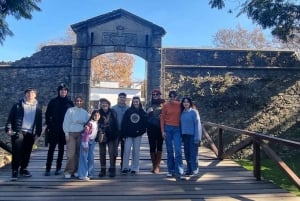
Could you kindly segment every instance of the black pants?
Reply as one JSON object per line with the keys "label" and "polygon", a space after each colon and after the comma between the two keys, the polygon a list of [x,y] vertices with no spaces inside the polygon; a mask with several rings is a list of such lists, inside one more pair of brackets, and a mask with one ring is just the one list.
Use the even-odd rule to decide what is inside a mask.
{"label": "black pants", "polygon": [[26,169],[29,163],[33,145],[34,143],[34,135],[29,133],[23,133],[19,132],[21,133],[11,136],[12,150],[12,170],[17,171],[20,169],[18,168],[25,169]]}
{"label": "black pants", "polygon": [[49,141],[49,147],[47,155],[46,170],[46,171],[50,171],[51,169],[53,158],[56,146],[58,145],[58,152],[56,164],[56,170],[60,170],[62,166],[62,162],[64,153],[64,143],[57,142],[53,141]]}
{"label": "black pants", "polygon": [[99,143],[99,147],[100,163],[101,168],[106,168],[106,147],[108,147],[108,151],[110,163],[110,168],[116,168],[116,158],[117,154],[116,152],[117,140],[112,140],[105,143]]}
{"label": "black pants", "polygon": [[160,128],[155,126],[149,125],[148,124],[147,132],[148,138],[150,149],[150,153],[161,151],[162,151],[163,144],[163,140],[161,130]]}

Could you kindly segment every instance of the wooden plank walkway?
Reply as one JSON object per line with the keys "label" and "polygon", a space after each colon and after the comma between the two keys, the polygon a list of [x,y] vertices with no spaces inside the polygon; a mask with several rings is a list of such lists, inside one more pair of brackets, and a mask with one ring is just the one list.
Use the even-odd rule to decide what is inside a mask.
{"label": "wooden plank walkway", "polygon": [[[114,200],[165,201],[169,200],[192,201],[196,200],[217,201],[237,200],[242,201],[277,201],[281,200],[294,201],[300,201],[300,198],[290,193],[267,181],[256,181],[251,172],[247,171],[231,160],[218,161],[210,150],[204,147],[200,147],[200,171],[199,175],[184,181],[173,178],[166,178],[166,155],[164,155],[160,174],[155,175],[149,172],[151,165],[146,135],[141,146],[141,157],[140,162],[141,166],[140,173],[134,176],[128,175],[122,176],[118,169],[116,178],[105,177],[103,178],[98,178],[88,181],[80,181],[76,179],[64,179],[62,175],[56,176],[52,175],[48,177],[44,176],[47,147],[41,147],[32,153],[29,169],[34,176],[30,178],[21,178],[16,181],[10,181],[11,171],[9,166],[0,169],[0,200],[29,200],[33,201],[62,200]],[[99,160],[98,147],[97,145],[95,163],[97,176],[99,171]],[[119,158],[116,164],[119,165]]]}

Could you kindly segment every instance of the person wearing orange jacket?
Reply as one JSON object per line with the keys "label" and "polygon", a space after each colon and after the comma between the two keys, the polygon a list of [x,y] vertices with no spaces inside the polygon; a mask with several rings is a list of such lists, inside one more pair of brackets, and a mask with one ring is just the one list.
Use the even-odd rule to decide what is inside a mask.
{"label": "person wearing orange jacket", "polygon": [[163,137],[165,141],[167,152],[167,168],[168,170],[167,177],[175,176],[181,179],[186,179],[183,175],[183,164],[182,159],[181,142],[182,142],[180,130],[180,124],[181,106],[180,102],[176,100],[177,95],[176,91],[169,91],[169,102],[163,105],[160,122],[161,124],[161,130]]}

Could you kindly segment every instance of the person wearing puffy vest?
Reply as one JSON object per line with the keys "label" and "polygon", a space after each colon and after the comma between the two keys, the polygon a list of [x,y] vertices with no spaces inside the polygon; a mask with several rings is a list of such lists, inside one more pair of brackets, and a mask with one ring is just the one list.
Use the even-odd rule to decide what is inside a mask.
{"label": "person wearing puffy vest", "polygon": [[36,89],[30,87],[25,90],[25,97],[18,102],[14,104],[10,111],[5,127],[6,133],[11,136],[12,152],[12,175],[11,180],[13,181],[17,180],[18,176],[31,177],[31,173],[26,169],[29,163],[33,145],[36,138],[40,136],[42,131],[42,110],[36,98],[37,93]]}

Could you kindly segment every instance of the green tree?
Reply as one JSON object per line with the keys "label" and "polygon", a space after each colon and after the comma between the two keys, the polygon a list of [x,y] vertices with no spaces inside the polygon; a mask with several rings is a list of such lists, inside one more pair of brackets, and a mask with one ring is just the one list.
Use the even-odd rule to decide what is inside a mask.
{"label": "green tree", "polygon": [[[245,14],[257,24],[259,25],[264,29],[271,29],[271,33],[279,39],[283,41],[296,41],[296,44],[300,42],[299,34],[300,32],[300,9],[299,0],[246,0],[242,1],[237,1],[237,3],[244,2],[238,5],[239,11],[237,15]],[[223,9],[225,6],[225,0],[208,0],[211,8]],[[231,8],[228,12],[232,12]]]}
{"label": "green tree", "polygon": [[7,36],[13,36],[13,32],[9,29],[8,23],[6,21],[6,17],[10,15],[15,17],[17,19],[25,18],[26,19],[32,19],[32,14],[30,14],[34,11],[41,11],[41,9],[36,5],[42,0],[0,0],[0,42],[2,45],[6,37]]}

